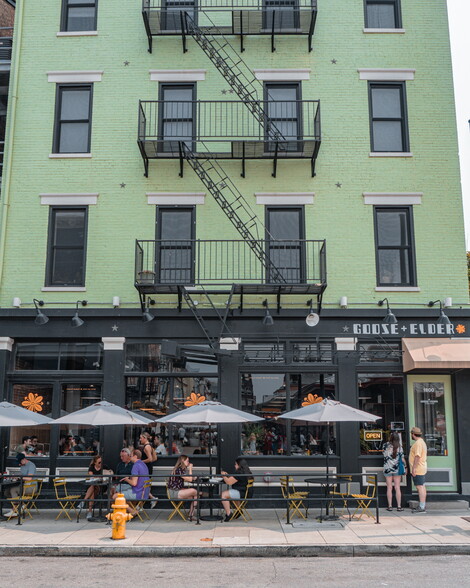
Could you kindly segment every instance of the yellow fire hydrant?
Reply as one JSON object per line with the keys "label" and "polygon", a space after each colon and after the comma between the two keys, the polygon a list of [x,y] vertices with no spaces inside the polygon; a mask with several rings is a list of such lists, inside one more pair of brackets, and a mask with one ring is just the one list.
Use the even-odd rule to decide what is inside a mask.
{"label": "yellow fire hydrant", "polygon": [[115,503],[111,505],[115,512],[106,515],[107,519],[112,521],[112,539],[118,540],[119,539],[125,539],[126,522],[132,519],[134,516],[127,512],[127,504],[123,494],[118,494],[116,498]]}

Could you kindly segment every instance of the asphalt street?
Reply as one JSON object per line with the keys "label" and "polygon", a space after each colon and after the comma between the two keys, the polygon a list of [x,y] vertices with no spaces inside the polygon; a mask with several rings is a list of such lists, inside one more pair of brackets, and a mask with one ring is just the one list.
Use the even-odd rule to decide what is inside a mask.
{"label": "asphalt street", "polygon": [[196,588],[279,587],[360,588],[388,586],[392,587],[435,588],[456,585],[460,588],[470,587],[470,556],[401,557],[337,558],[222,558],[216,557],[184,558],[115,558],[17,557],[0,559],[2,585],[11,588],[30,586],[37,588],[65,587],[70,588],[146,586],[153,585],[163,588],[191,587]]}

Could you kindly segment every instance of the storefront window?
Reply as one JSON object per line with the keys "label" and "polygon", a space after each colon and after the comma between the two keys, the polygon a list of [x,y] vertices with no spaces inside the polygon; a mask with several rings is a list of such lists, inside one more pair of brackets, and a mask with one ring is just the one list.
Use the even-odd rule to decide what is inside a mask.
{"label": "storefront window", "polygon": [[[92,427],[84,425],[62,425],[60,428],[59,439],[59,455],[66,457],[92,456],[100,453],[100,431],[99,427]],[[101,387],[93,384],[81,384],[62,384],[61,389],[61,416],[68,414],[87,407],[101,400]]]}
{"label": "storefront window", "polygon": [[[367,454],[372,455],[381,454],[383,445],[391,430],[402,432],[404,428],[404,396],[403,379],[402,375],[387,374],[359,373],[358,378],[358,397],[360,409],[381,417],[376,423],[360,423],[360,440],[361,454]],[[405,435],[402,440],[405,441]]]}
{"label": "storefront window", "polygon": [[[30,426],[28,427],[12,427],[10,431],[10,436],[9,455],[14,456],[19,452],[23,452],[27,447],[27,453],[34,456],[41,457],[48,457],[50,453],[50,426]],[[46,416],[51,417],[53,389],[52,385],[28,384],[16,384],[13,386],[12,403],[16,405]],[[22,447],[22,439],[26,436],[32,437],[32,442]]]}
{"label": "storefront window", "polygon": [[161,348],[161,344],[135,343],[126,345],[126,353],[125,370],[128,372],[148,372],[169,371],[169,364],[167,359],[160,354]]}
{"label": "storefront window", "polygon": [[16,344],[15,370],[98,370],[102,369],[102,351],[103,347],[101,343],[20,343]]}
{"label": "storefront window", "polygon": [[448,454],[447,441],[446,418],[444,398],[445,387],[443,382],[432,382],[428,383],[420,382],[413,382],[413,389],[416,426],[420,427],[423,432],[423,436],[426,442],[429,456],[445,456]]}

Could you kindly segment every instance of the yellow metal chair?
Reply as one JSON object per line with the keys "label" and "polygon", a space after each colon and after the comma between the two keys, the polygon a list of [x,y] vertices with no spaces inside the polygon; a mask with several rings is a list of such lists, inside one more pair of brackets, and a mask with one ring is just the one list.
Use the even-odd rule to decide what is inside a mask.
{"label": "yellow metal chair", "polygon": [[[132,504],[137,513],[136,516],[141,520],[139,521],[144,522],[144,516],[147,520],[151,520],[149,516],[145,509],[145,504],[149,499],[148,497],[146,498],[142,498],[136,502],[132,502]],[[152,482],[151,480],[145,480],[142,491],[142,496],[144,497],[148,488],[150,493]]]}
{"label": "yellow metal chair", "polygon": [[[296,492],[292,477],[285,476],[281,476],[280,481],[282,494],[284,499],[288,500],[289,513],[292,517],[296,515],[303,519],[307,519],[307,508],[304,503],[304,500],[308,497],[308,492]],[[305,516],[301,511],[300,509],[305,509]]]}
{"label": "yellow metal chair", "polygon": [[[335,474],[336,482],[332,486],[329,492],[329,496],[343,498],[343,506],[341,512],[342,514],[345,508],[349,512],[347,498],[350,496],[352,480],[352,475]],[[329,505],[330,508],[335,508],[335,502],[331,501]]]}
{"label": "yellow metal chair", "polygon": [[241,517],[247,522],[252,519],[252,518],[248,512],[246,507],[248,499],[252,497],[254,481],[254,479],[249,479],[247,483],[245,494],[243,498],[239,501],[230,500],[230,504],[232,505],[233,509],[232,515],[230,519],[231,521],[235,518]]}
{"label": "yellow metal chair", "polygon": [[357,507],[352,516],[353,519],[357,512],[361,513],[357,519],[360,520],[364,514],[374,519],[375,521],[375,517],[369,509],[371,502],[375,499],[377,488],[376,480],[375,476],[366,476],[366,492],[361,494],[350,494],[351,498],[354,498],[357,502]]}
{"label": "yellow metal chair", "polygon": [[33,480],[36,482],[37,486],[36,491],[33,496],[33,499],[31,505],[31,509],[35,509],[38,514],[39,510],[36,504],[36,500],[40,498],[41,490],[42,492],[42,487],[44,480],[44,478],[34,478]]}
{"label": "yellow metal chair", "polygon": [[65,478],[54,478],[53,483],[54,487],[57,501],[61,509],[55,520],[58,520],[63,513],[69,520],[72,520],[69,513],[73,510],[77,515],[76,502],[81,499],[81,495],[72,495],[68,493],[67,487],[67,483]]}
{"label": "yellow metal chair", "polygon": [[167,484],[166,488],[167,492],[167,496],[170,501],[171,505],[173,506],[173,510],[170,514],[167,520],[170,521],[177,513],[185,522],[187,519],[187,515],[186,511],[184,507],[184,500],[175,500],[171,498],[168,486]]}
{"label": "yellow metal chair", "polygon": [[12,511],[6,520],[8,520],[19,515],[20,505],[21,503],[21,512],[23,517],[29,516],[32,520],[31,508],[32,508],[37,485],[35,480],[28,481],[23,482],[21,495],[10,500]]}

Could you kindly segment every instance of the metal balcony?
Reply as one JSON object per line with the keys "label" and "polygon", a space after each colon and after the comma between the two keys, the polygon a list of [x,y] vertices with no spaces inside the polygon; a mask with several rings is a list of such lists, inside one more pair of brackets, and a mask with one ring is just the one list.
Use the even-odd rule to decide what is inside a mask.
{"label": "metal balcony", "polygon": [[[158,101],[140,101],[139,106],[138,144],[144,163],[146,175],[148,171],[148,163],[150,159],[170,159],[179,158],[181,162],[181,173],[183,156],[181,146],[182,142],[194,153],[195,157],[218,159],[235,159],[242,160],[242,177],[245,173],[245,159],[263,159],[274,160],[274,166],[278,158],[297,159],[310,159],[313,177],[321,140],[320,109],[320,100],[278,101],[256,101],[270,117],[264,126],[253,117],[248,104],[240,101]],[[278,141],[266,137],[270,122],[282,138]]]}
{"label": "metal balcony", "polygon": [[308,39],[308,50],[312,51],[312,42],[317,14],[317,0],[198,0],[142,0],[142,13],[149,44],[149,52],[152,52],[152,38],[158,36],[179,35],[183,36],[187,33],[185,25],[185,12],[205,32],[212,35],[240,35],[241,50],[244,51],[243,38],[247,35],[270,35],[272,50],[274,50],[274,37],[278,35],[306,35]]}
{"label": "metal balcony", "polygon": [[137,240],[135,254],[135,286],[141,296],[162,293],[180,293],[183,288],[200,287],[209,291],[213,294],[231,292],[241,294],[308,294],[320,296],[326,287],[326,244],[324,240],[263,240],[258,242],[266,253],[266,260],[259,259],[248,242],[243,240]]}

